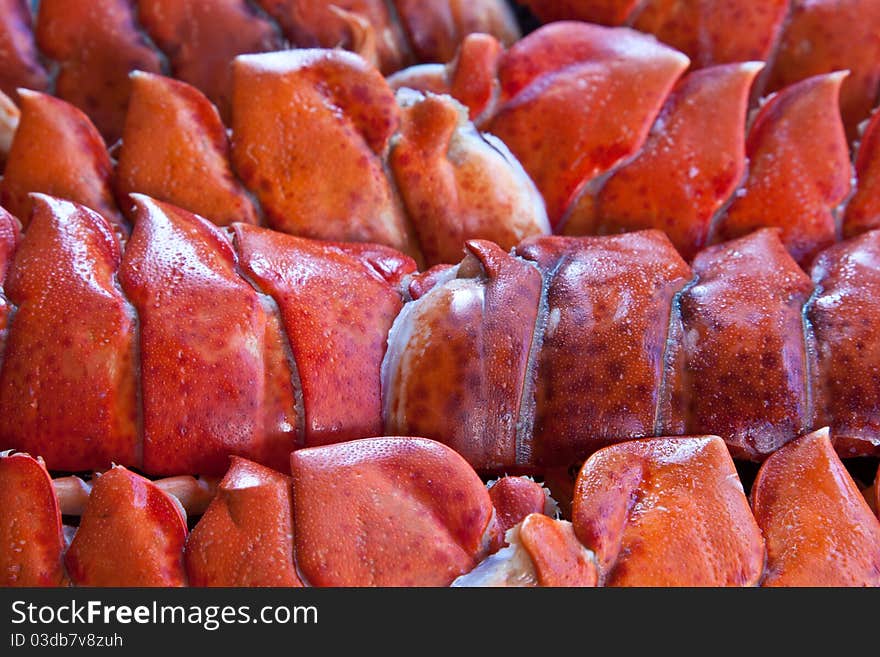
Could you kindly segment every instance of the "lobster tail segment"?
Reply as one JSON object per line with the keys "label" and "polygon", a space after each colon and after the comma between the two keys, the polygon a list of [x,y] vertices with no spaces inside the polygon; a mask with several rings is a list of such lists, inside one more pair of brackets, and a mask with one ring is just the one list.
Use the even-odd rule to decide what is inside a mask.
{"label": "lobster tail segment", "polygon": [[544,196],[551,225],[559,231],[578,195],[589,182],[637,153],[643,144],[662,105],[676,81],[689,65],[687,57],[649,37],[624,28],[611,28],[568,22],[560,22],[543,27],[515,44],[505,53],[499,65],[500,96],[496,112],[480,127],[501,139],[521,162]]}
{"label": "lobster tail segment", "polygon": [[0,549],[0,586],[60,586],[68,583],[61,558],[65,547],[58,501],[49,475],[42,460],[33,458],[25,454],[0,453]]}
{"label": "lobster tail segment", "polygon": [[133,210],[128,194],[141,193],[186,209],[222,226],[237,222],[256,224],[260,221],[257,212],[247,193],[232,171],[228,136],[215,107],[195,88],[170,78],[143,72],[133,72],[131,78],[132,90],[116,172],[115,185],[120,204],[130,214]]}
{"label": "lobster tail segment", "polygon": [[536,386],[535,461],[547,467],[570,463],[610,443],[628,438],[652,435],[663,382],[664,364],[673,300],[692,276],[689,268],[662,233],[653,230],[611,237],[597,238],[548,237],[532,239],[519,246],[516,253],[538,265],[546,280],[547,319],[540,342]]}
{"label": "lobster tail segment", "polygon": [[17,251],[4,290],[17,309],[10,326],[0,380],[0,444],[42,456],[53,469],[68,470],[105,469],[113,463],[140,464],[138,418],[136,344],[137,316],[115,280],[121,257],[121,246],[104,217],[82,206],[43,195],[34,195],[32,221]]}
{"label": "lobster tail segment", "polygon": [[13,139],[0,188],[0,200],[5,208],[18,217],[26,229],[29,222],[33,204],[31,193],[48,194],[83,205],[101,214],[121,232],[127,232],[127,227],[115,203],[112,188],[113,165],[102,138],[87,116],[69,103],[38,92],[21,90],[21,118]]}
{"label": "lobster tail segment", "polygon": [[746,147],[749,160],[749,176],[718,223],[715,239],[727,240],[742,236],[762,227],[778,227],[787,249],[802,266],[807,267],[817,252],[833,244],[838,237],[836,210],[846,199],[851,189],[852,169],[847,141],[838,106],[840,87],[847,73],[835,73],[811,78],[788,87],[769,99],[757,115],[751,128]]}
{"label": "lobster tail segment", "polygon": [[763,538],[752,514],[732,460],[724,444],[717,436],[679,438],[658,438],[627,442],[600,450],[585,463],[578,476],[573,502],[573,526],[578,539],[596,554],[602,583],[607,586],[756,586],[761,579],[765,554]]}
{"label": "lobster tail segment", "polygon": [[880,586],[880,525],[832,447],[826,428],[797,439],[770,456],[760,470],[752,490],[752,501],[755,516],[767,541],[768,562],[763,586]]}
{"label": "lobster tail segment", "polygon": [[448,271],[431,290],[407,305],[396,320],[389,337],[389,349],[383,368],[383,390],[386,430],[389,434],[425,436],[449,444],[479,470],[496,471],[530,464],[531,455],[531,429],[534,359],[540,337],[535,328],[543,321],[542,297],[543,281],[539,270],[531,263],[510,255],[489,242],[469,241],[468,254],[458,268]]}
{"label": "lobster tail segment", "polygon": [[229,454],[244,455],[280,469],[299,439],[300,424],[292,375],[278,321],[255,289],[240,275],[232,245],[224,233],[201,217],[144,196],[134,195],[136,210],[135,226],[120,269],[120,282],[138,313],[142,395],[144,469],[155,474],[205,473],[220,474],[226,470]]}

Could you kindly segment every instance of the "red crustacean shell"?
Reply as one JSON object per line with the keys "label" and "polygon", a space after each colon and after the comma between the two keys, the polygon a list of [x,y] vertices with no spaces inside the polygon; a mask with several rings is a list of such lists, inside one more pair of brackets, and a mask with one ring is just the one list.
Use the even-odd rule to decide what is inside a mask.
{"label": "red crustacean shell", "polygon": [[768,561],[763,586],[880,586],[880,525],[833,449],[826,429],[805,436],[787,445],[769,457],[762,467],[753,486],[752,497],[755,516],[767,542]]}
{"label": "red crustacean shell", "polygon": [[602,580],[606,585],[627,586],[698,586],[755,585],[760,580],[764,563],[764,543],[729,454],[721,440],[715,437],[650,439],[619,444],[599,451],[586,462],[578,478],[574,498],[573,523],[577,537],[597,555]]}
{"label": "red crustacean shell", "polygon": [[162,76],[141,72],[132,73],[132,89],[115,176],[115,187],[121,206],[130,211],[133,206],[128,198],[130,193],[141,193],[189,210],[206,218],[219,226],[239,222],[255,224],[259,222],[256,208],[232,170],[227,133],[216,110],[196,88]]}
{"label": "red crustacean shell", "polygon": [[89,115],[109,144],[115,142],[121,135],[130,90],[128,75],[131,70],[139,70],[155,73],[162,71],[160,53],[151,47],[136,25],[134,0],[40,0],[35,33],[38,46],[46,55],[59,62],[59,70],[55,85],[55,93]]}
{"label": "red crustacean shell", "polygon": [[74,584],[85,586],[119,586],[160,587],[183,586],[186,582],[183,558],[183,551],[187,530],[185,516],[176,499],[163,492],[150,481],[118,465],[95,480],[78,529],[64,557],[65,566]]}
{"label": "red crustacean shell", "polygon": [[419,438],[374,438],[297,451],[291,457],[294,504],[295,547],[299,569],[310,584],[318,586],[389,585],[444,586],[473,567],[487,550],[486,536],[493,510],[489,495],[478,476],[458,454],[439,444]]}
{"label": "red crustacean shell", "polygon": [[20,220],[25,228],[29,225],[33,202],[29,194],[41,192],[81,204],[99,213],[122,231],[125,225],[114,200],[111,183],[113,171],[112,162],[101,137],[86,115],[68,103],[38,92],[22,91],[20,97],[22,114],[12,142],[0,188],[0,202]]}
{"label": "red crustacean shell", "polygon": [[875,337],[880,310],[880,117],[870,114],[880,91],[880,6],[873,0],[522,0],[516,14],[504,0],[199,0],[0,1],[0,414],[0,586],[880,586],[880,345]]}
{"label": "red crustacean shell", "polygon": [[186,569],[191,586],[302,586],[294,561],[292,537],[294,533],[291,479],[286,475],[239,457],[233,457],[228,471],[220,483],[217,495],[187,538],[185,553]]}
{"label": "red crustacean shell", "polygon": [[23,88],[44,91],[49,87],[49,76],[39,59],[32,30],[32,20],[28,0],[1,0],[0,5],[0,90],[8,96],[15,97],[18,89]]}
{"label": "red crustacean shell", "polygon": [[278,29],[261,15],[245,0],[137,0],[138,19],[158,47],[169,56],[171,70],[175,77],[201,90],[218,108],[227,122],[231,115],[231,76],[230,63],[237,55],[283,49],[284,44]]}
{"label": "red crustacean shell", "polygon": [[[137,194],[135,226],[119,271],[120,283],[138,314],[143,415],[143,464],[148,473],[175,474],[188,472],[223,473],[230,453],[244,455],[281,469],[297,440],[300,421],[296,416],[293,382],[280,326],[257,292],[238,273],[235,254],[229,241],[214,225],[195,215]],[[187,322],[173,322],[172,317],[187,317]]]}
{"label": "red crustacean shell", "polygon": [[0,454],[0,548],[0,586],[60,586],[67,582],[62,563],[62,555],[65,548],[59,507],[50,476],[42,462],[23,454]]}
{"label": "red crustacean shell", "polygon": [[[119,241],[104,218],[80,205],[36,194],[31,222],[18,248],[5,284],[6,295],[16,309],[9,331],[0,374],[0,438],[5,448],[19,449],[43,457],[52,469],[77,470],[108,468],[114,462],[139,465],[141,457],[137,437],[138,412],[135,367],[136,313],[114,280],[121,256]],[[51,405],[39,402],[51,398]]]}

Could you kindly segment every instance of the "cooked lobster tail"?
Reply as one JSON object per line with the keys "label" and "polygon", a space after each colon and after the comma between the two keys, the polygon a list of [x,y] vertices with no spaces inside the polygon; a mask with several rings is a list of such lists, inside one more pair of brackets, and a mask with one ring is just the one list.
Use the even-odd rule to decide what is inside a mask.
{"label": "cooked lobster tail", "polygon": [[[115,586],[439,586],[678,586],[879,585],[880,525],[837,457],[824,430],[794,440],[765,461],[754,484],[750,505],[725,445],[718,437],[657,438],[620,443],[598,451],[581,467],[573,493],[571,522],[555,519],[541,486],[525,478],[505,477],[486,488],[460,455],[437,443],[419,438],[377,438],[302,450],[293,454],[289,476],[235,456],[200,520],[188,533],[182,502],[202,509],[206,482],[176,478],[152,482],[120,466],[86,482],[73,478],[51,481],[41,461],[22,454],[0,453],[0,546],[0,584],[23,586],[72,584]],[[60,512],[83,514],[78,528],[62,527]]]}
{"label": "cooked lobster tail", "polygon": [[[505,269],[478,263],[472,256],[405,308],[392,328],[384,378],[387,428],[397,433],[413,433],[444,441],[465,453],[476,467],[485,471],[567,465],[614,441],[645,436],[717,434],[725,439],[735,457],[760,460],[813,427],[830,426],[834,442],[848,455],[878,455],[880,437],[876,430],[876,402],[868,368],[876,367],[866,333],[879,309],[870,291],[878,274],[880,235],[876,230],[820,254],[811,282],[785,250],[776,231],[765,230],[700,252],[690,269],[661,233],[649,232],[602,238],[539,237],[521,244]],[[515,302],[490,303],[490,290],[516,290]],[[509,314],[516,313],[518,332],[494,335],[490,327],[510,325]],[[471,251],[488,253],[487,246],[471,242]],[[544,284],[523,284],[540,273]],[[485,446],[485,435],[493,436],[492,449]],[[506,355],[513,346],[517,358]]]}

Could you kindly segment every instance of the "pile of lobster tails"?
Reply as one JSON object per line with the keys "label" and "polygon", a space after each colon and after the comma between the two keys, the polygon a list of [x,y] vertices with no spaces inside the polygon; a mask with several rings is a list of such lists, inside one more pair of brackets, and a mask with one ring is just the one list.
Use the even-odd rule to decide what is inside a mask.
{"label": "pile of lobster tails", "polygon": [[880,586],[880,110],[880,3],[873,0],[614,1],[192,0],[0,0],[0,586],[567,586]]}

